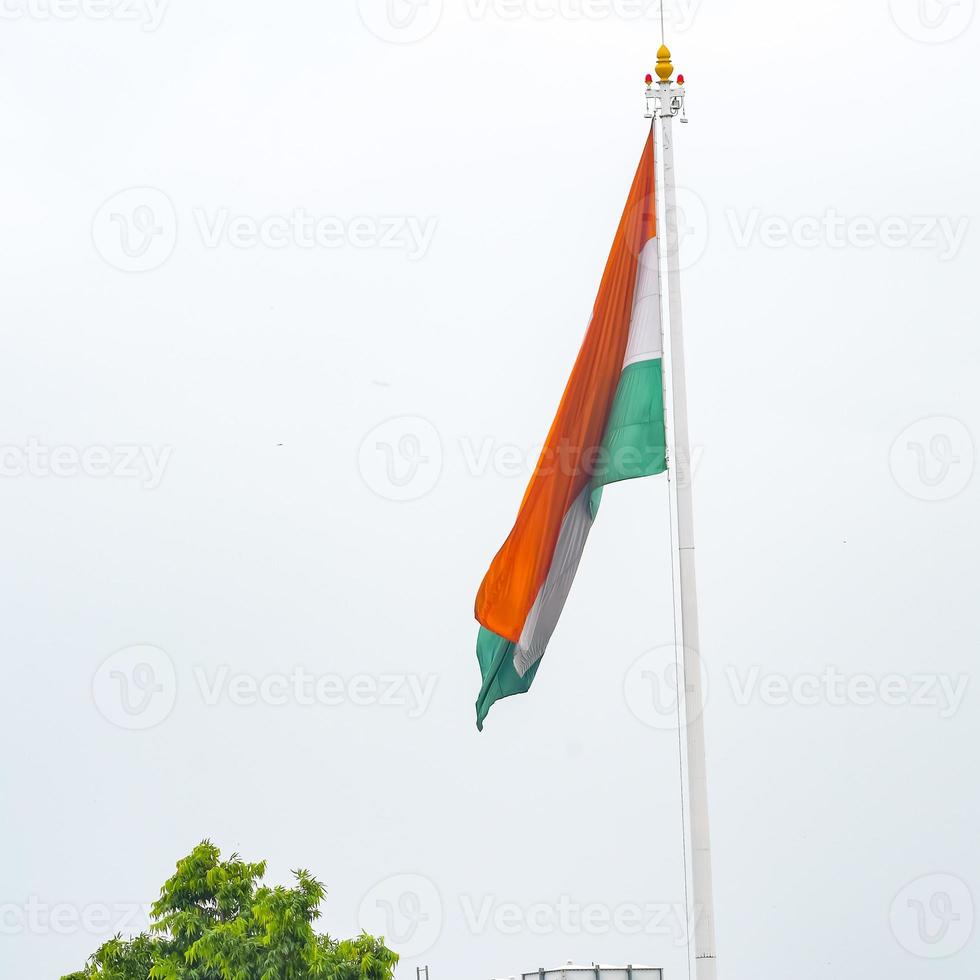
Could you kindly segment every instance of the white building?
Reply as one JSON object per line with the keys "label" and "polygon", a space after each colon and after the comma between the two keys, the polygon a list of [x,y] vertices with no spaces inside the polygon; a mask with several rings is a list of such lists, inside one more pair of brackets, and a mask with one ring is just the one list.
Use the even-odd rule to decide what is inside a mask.
{"label": "white building", "polygon": [[614,966],[601,964],[583,965],[574,965],[570,961],[563,966],[552,969],[541,968],[529,973],[522,973],[520,977],[502,978],[502,980],[663,980],[662,969],[641,965]]}

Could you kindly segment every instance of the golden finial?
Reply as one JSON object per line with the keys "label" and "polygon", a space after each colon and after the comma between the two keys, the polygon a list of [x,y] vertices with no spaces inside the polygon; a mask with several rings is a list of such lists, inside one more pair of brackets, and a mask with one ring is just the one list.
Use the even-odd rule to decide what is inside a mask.
{"label": "golden finial", "polygon": [[665,82],[669,81],[673,73],[673,66],[671,63],[671,54],[666,45],[661,45],[657,53],[657,63],[655,69],[657,75],[661,82]]}

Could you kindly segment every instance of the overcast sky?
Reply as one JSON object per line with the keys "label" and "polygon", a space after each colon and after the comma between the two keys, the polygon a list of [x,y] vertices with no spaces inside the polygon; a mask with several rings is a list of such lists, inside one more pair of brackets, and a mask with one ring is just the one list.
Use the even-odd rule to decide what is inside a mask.
{"label": "overcast sky", "polygon": [[[0,591],[2,595],[0,975],[18,980],[58,978],[116,931],[135,932],[175,861],[203,837],[269,865],[273,884],[307,866],[329,885],[322,926],[338,937],[367,927],[404,954],[398,980],[429,964],[431,980],[489,980],[571,960],[662,965],[669,980],[686,976],[676,730],[650,679],[669,676],[672,637],[667,482],[655,477],[608,490],[570,600],[530,695],[498,704],[477,735],[474,592],[510,526],[580,342],[645,134],[643,83],[660,41],[657,9],[640,0],[298,0],[2,0],[0,39],[3,219],[0,229]],[[675,65],[687,78],[689,126],[677,129],[688,360],[720,977],[964,979],[980,970],[973,897],[979,899],[977,617],[980,483],[973,474],[980,415],[978,303],[980,32],[972,0],[676,2],[666,12]]]}

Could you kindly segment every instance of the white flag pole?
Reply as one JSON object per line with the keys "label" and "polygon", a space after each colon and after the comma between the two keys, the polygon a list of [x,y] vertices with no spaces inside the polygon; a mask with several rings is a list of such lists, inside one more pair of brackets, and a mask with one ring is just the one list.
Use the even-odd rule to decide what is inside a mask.
{"label": "white flag pole", "polygon": [[691,912],[694,918],[695,980],[716,980],[716,956],[712,872],[707,790],[706,755],[703,718],[704,700],[701,671],[695,565],[691,457],[688,421],[679,260],[679,243],[672,130],[673,118],[684,112],[683,75],[676,85],[670,81],[673,71],[669,49],[663,44],[658,52],[656,89],[648,88],[648,99],[653,99],[661,127],[662,182],[669,321],[669,367],[672,397],[672,437],[669,447],[669,472],[677,519],[676,540],[675,586],[680,598],[684,693],[681,717],[686,719],[686,785],[688,828],[691,846]]}

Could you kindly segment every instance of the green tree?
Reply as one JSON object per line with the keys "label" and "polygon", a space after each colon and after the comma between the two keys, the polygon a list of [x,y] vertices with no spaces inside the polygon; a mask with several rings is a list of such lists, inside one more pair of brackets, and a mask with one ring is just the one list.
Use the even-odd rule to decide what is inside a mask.
{"label": "green tree", "polygon": [[363,933],[357,938],[337,941],[313,931],[325,893],[324,886],[306,870],[294,871],[295,885],[291,888],[262,885],[266,863],[245,863],[235,854],[223,862],[217,847],[205,840],[177,864],[176,873],[163,885],[159,900],[152,906],[150,932],[128,941],[117,935],[92,954],[84,969],[61,980],[391,980],[398,957],[382,940]]}

